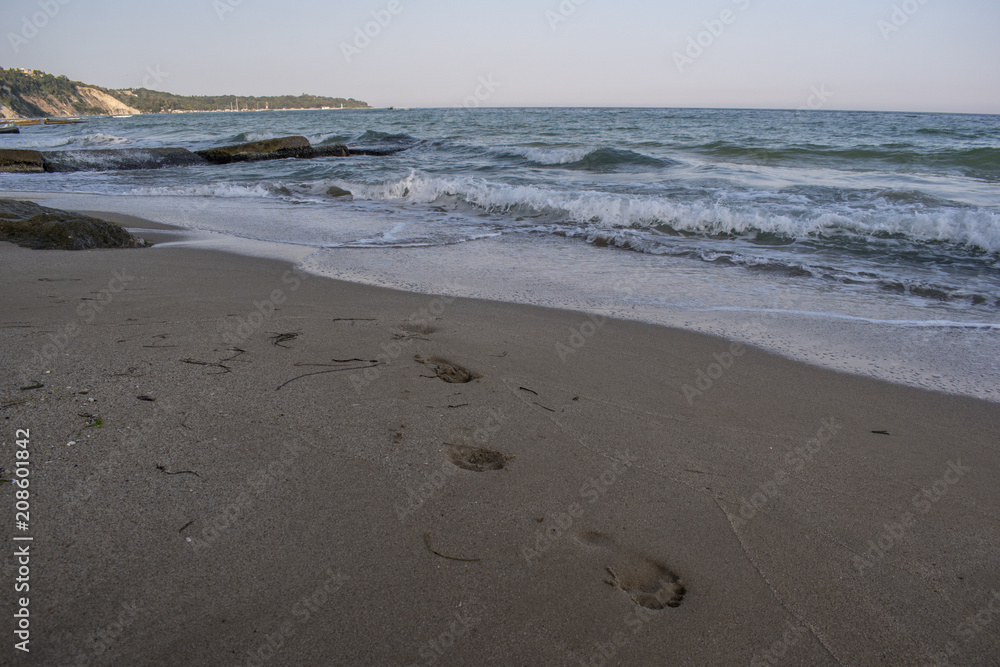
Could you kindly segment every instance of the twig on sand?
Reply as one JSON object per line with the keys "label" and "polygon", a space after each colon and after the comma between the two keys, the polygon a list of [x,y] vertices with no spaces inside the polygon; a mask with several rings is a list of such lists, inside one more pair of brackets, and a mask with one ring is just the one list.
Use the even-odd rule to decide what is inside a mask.
{"label": "twig on sand", "polygon": [[190,474],[201,477],[197,472],[187,470],[179,471],[174,472],[166,470],[164,466],[157,464],[156,468],[165,474],[170,475]]}
{"label": "twig on sand", "polygon": [[461,562],[480,562],[481,559],[470,559],[454,557],[446,555],[434,550],[431,546],[431,537],[430,532],[424,532],[424,542],[427,549],[433,554],[446,559]]}
{"label": "twig on sand", "polygon": [[[163,348],[175,348],[179,346],[173,345],[161,345],[153,344],[151,345],[144,345],[141,347],[154,349]],[[153,336],[154,339],[158,339],[162,341],[168,338],[169,334],[166,333]],[[124,342],[123,340],[118,342]]]}
{"label": "twig on sand", "polygon": [[539,395],[538,393],[533,390],[529,389],[525,387],[519,387],[519,389],[528,392],[537,396]]}
{"label": "twig on sand", "polygon": [[884,435],[892,435],[888,432],[890,431],[882,430],[875,430],[871,431],[873,434]]}
{"label": "twig on sand", "polygon": [[369,363],[378,363],[378,360],[374,360],[356,358],[352,359],[333,359],[334,364],[324,363],[315,363],[299,362],[294,364],[295,367],[329,367],[338,368],[341,364],[354,362]]}
{"label": "twig on sand", "polygon": [[44,388],[45,385],[41,383],[35,383],[34,385],[22,387],[21,386],[20,391],[26,391]]}
{"label": "twig on sand", "polygon": [[415,333],[405,333],[401,332],[393,335],[393,340],[416,340],[429,341],[429,339],[419,335]]}
{"label": "twig on sand", "polygon": [[195,521],[196,520],[191,520],[181,528],[180,528],[178,532],[182,532],[187,528],[191,526]]}
{"label": "twig on sand", "polygon": [[207,362],[191,359],[180,360],[184,363],[196,365],[218,367],[223,369],[223,372],[214,374],[222,374],[231,372],[231,369],[225,365],[225,362],[232,361],[246,352],[239,348],[229,348],[230,349],[227,351],[236,352],[233,356],[223,359],[218,362]]}
{"label": "twig on sand", "polygon": [[301,332],[290,332],[286,333],[277,333],[271,336],[272,344],[286,349],[290,349],[287,345],[283,345],[283,343],[297,339],[301,334]]}
{"label": "twig on sand", "polygon": [[541,404],[537,402],[533,403],[538,406],[547,411],[555,413],[557,411]]}
{"label": "twig on sand", "polygon": [[323,374],[330,373],[353,370],[359,370],[376,367],[382,364],[374,362],[366,366],[356,366],[337,368],[309,373],[298,376],[287,381],[278,386],[275,391],[279,391],[287,385],[297,380],[307,377]]}
{"label": "twig on sand", "polygon": [[374,318],[336,318],[330,321],[332,322],[349,321],[353,322],[356,321],[378,321]]}

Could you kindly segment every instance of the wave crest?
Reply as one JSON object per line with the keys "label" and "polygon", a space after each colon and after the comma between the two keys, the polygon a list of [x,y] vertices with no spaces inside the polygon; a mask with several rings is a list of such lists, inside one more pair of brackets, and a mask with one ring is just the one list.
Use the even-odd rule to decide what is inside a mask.
{"label": "wave crest", "polygon": [[604,172],[633,169],[661,168],[680,164],[674,160],[654,157],[626,149],[612,148],[552,148],[530,147],[501,147],[490,151],[500,156],[521,158],[533,164],[544,166],[559,166],[564,168],[598,172]]}

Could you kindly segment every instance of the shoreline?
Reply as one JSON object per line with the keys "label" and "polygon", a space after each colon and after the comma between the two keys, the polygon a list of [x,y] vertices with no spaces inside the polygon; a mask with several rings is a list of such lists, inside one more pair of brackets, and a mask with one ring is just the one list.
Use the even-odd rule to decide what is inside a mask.
{"label": "shoreline", "polygon": [[[990,354],[1000,324],[965,314],[944,312],[932,322],[903,302],[880,310],[877,302],[860,307],[856,304],[829,302],[825,311],[817,301],[804,309],[780,292],[742,307],[725,306],[701,308],[685,304],[684,298],[655,303],[656,290],[690,293],[697,302],[706,280],[726,291],[768,292],[767,275],[721,272],[698,262],[667,267],[680,282],[674,284],[647,272],[651,256],[625,257],[595,247],[563,247],[560,240],[522,242],[517,239],[486,239],[440,247],[429,254],[425,248],[354,248],[265,240],[213,230],[219,226],[202,220],[208,214],[230,219],[240,210],[209,208],[200,201],[139,198],[139,203],[118,196],[76,193],[10,192],[4,197],[23,198],[67,209],[96,212],[114,207],[116,217],[141,229],[149,218],[178,221],[153,235],[161,242],[294,262],[314,275],[420,294],[442,294],[507,303],[521,303],[620,318],[732,339],[810,365],[916,388],[1000,403],[1000,376]],[[619,277],[590,288],[576,281],[581,277],[575,267],[585,261],[595,272]],[[505,267],[517,262],[536,268],[520,279],[510,280]],[[637,283],[641,299],[618,304],[618,294],[632,295]],[[268,214],[254,213],[254,224],[260,226]]]}
{"label": "shoreline", "polygon": [[[989,630],[966,637],[962,624],[1000,592],[996,433],[1000,431],[1000,406],[831,371],[691,331],[541,307],[395,291],[301,273],[285,262],[176,245],[137,250],[31,251],[2,243],[0,257],[8,283],[3,311],[5,443],[18,427],[32,430],[34,529],[39,549],[33,651],[58,664],[86,655],[121,663],[219,661],[243,664],[589,664],[604,658],[639,664],[759,664],[779,655],[800,664],[912,664],[953,648],[960,661],[997,653],[1000,642]],[[482,376],[466,384],[441,381],[445,360]]]}

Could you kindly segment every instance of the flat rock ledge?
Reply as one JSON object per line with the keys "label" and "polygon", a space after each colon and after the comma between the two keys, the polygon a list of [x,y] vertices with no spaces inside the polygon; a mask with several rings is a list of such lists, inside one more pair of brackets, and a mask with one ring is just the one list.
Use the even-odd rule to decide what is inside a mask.
{"label": "flat rock ledge", "polygon": [[0,149],[0,172],[11,173],[40,173],[44,171],[44,161],[42,152],[31,150],[8,149]]}
{"label": "flat rock ledge", "polygon": [[149,245],[142,239],[134,236],[120,225],[81,214],[43,207],[32,202],[13,200],[0,200],[0,241],[8,241],[27,248],[77,250],[100,248],[141,248]]}
{"label": "flat rock ledge", "polygon": [[312,146],[306,137],[292,136],[221,147],[196,152],[197,155],[209,162],[217,164],[223,164],[235,162],[254,161],[292,158],[307,159],[322,157],[348,157],[350,153],[348,148],[341,144]]}
{"label": "flat rock ledge", "polygon": [[381,149],[363,148],[354,149],[342,144],[312,146],[306,137],[292,136],[232,145],[192,152],[182,148],[134,148],[57,151],[43,151],[12,149],[0,149],[0,172],[13,173],[67,172],[78,171],[148,169],[209,163],[220,164],[293,158],[300,159],[311,159],[329,157],[348,157],[353,155],[382,156],[406,150],[410,146]]}

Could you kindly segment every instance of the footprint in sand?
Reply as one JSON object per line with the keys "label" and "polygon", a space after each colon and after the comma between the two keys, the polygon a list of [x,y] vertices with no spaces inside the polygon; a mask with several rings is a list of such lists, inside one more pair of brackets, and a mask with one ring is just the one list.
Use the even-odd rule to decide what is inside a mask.
{"label": "footprint in sand", "polygon": [[435,376],[448,383],[467,383],[482,377],[482,375],[438,357],[425,358],[418,354],[414,357],[419,363],[423,364],[435,372]]}
{"label": "footprint in sand", "polygon": [[449,450],[448,455],[451,462],[459,468],[476,472],[483,472],[489,470],[502,470],[508,462],[515,457],[497,451],[462,445],[448,444]]}
{"label": "footprint in sand", "polygon": [[676,574],[667,566],[636,552],[622,548],[608,536],[593,530],[576,534],[576,539],[587,547],[607,552],[607,563],[606,570],[611,577],[604,582],[625,591],[636,604],[654,610],[661,610],[667,607],[679,607],[687,591]]}

